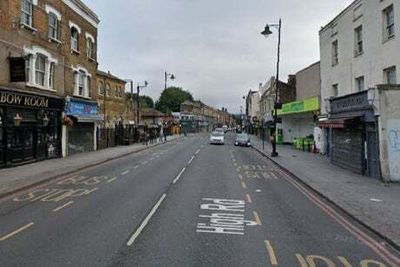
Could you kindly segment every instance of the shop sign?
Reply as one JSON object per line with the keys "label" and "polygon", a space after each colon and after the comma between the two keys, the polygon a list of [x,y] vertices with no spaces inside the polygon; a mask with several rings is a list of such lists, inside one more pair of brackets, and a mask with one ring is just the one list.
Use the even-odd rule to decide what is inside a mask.
{"label": "shop sign", "polygon": [[5,105],[21,107],[36,108],[43,108],[60,109],[62,105],[61,100],[49,98],[44,96],[39,96],[20,93],[15,92],[6,90],[0,90],[0,103]]}
{"label": "shop sign", "polygon": [[85,101],[73,100],[68,100],[66,104],[66,110],[65,108],[66,115],[82,116],[87,115],[97,115],[97,103],[94,103]]}
{"label": "shop sign", "polygon": [[25,82],[26,80],[26,76],[25,59],[22,57],[15,57],[13,58],[9,58],[10,74],[10,82]]}
{"label": "shop sign", "polygon": [[315,111],[320,109],[320,102],[319,97],[311,97],[313,98],[306,99],[302,101],[297,101],[284,104],[283,103],[282,109],[278,109],[278,115],[284,115],[297,113],[310,112]]}
{"label": "shop sign", "polygon": [[370,107],[368,103],[368,91],[361,91],[363,92],[358,92],[354,94],[347,95],[342,97],[338,97],[331,100],[330,99],[331,113],[335,113],[342,112],[358,110],[367,108],[371,108]]}

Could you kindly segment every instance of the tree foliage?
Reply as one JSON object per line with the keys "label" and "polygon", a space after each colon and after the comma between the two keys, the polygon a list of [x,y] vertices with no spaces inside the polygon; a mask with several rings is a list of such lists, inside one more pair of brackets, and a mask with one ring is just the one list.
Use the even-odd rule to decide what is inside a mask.
{"label": "tree foliage", "polygon": [[181,88],[177,87],[169,87],[163,91],[159,99],[156,103],[155,105],[157,110],[158,110],[164,113],[177,112],[181,111],[180,110],[180,106],[183,102],[187,100],[189,101],[193,101],[193,97],[190,92],[186,91]]}
{"label": "tree foliage", "polygon": [[[139,100],[141,109],[142,108],[154,108],[154,102],[152,98],[148,96],[144,95],[139,95]],[[133,97],[133,101],[136,103],[137,94],[135,92],[132,96]],[[127,100],[130,100],[131,98],[131,93],[126,93],[126,96]]]}

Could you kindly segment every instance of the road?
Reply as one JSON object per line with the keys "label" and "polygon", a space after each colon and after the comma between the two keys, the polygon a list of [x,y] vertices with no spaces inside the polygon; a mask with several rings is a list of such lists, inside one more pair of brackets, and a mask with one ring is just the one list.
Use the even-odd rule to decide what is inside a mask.
{"label": "road", "polygon": [[233,147],[233,134],[227,134],[225,146],[209,145],[207,135],[190,136],[84,170],[0,200],[0,266],[286,266],[290,267],[337,266],[400,266],[399,254],[382,240],[328,203],[266,158],[250,148]]}

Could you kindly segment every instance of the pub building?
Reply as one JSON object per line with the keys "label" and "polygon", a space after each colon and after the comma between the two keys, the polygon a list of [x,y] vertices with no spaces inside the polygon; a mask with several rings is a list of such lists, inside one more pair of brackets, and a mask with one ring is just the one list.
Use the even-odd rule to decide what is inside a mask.
{"label": "pub building", "polygon": [[64,107],[64,102],[63,98],[55,96],[50,96],[43,94],[33,94],[15,89],[0,88],[0,168],[7,167],[11,167],[61,156],[61,118]]}

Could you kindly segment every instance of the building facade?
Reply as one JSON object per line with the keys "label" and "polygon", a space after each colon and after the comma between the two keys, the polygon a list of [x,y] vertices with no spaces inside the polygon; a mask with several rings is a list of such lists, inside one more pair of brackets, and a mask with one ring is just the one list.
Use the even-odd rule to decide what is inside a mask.
{"label": "building facade", "polygon": [[[386,144],[390,134],[385,131],[387,125],[382,124],[381,118],[388,115],[381,112],[388,112],[380,106],[378,96],[393,95],[400,92],[393,90],[377,90],[379,84],[397,84],[400,62],[400,55],[396,52],[400,46],[399,35],[400,15],[400,4],[396,1],[390,0],[376,1],[356,0],[324,27],[320,30],[321,84],[321,96],[322,100],[320,122],[320,126],[324,131],[324,137],[321,151],[330,156],[332,163],[362,174],[378,178],[382,177],[387,180],[395,179],[384,169],[390,169],[381,158],[387,151],[382,151],[382,144]],[[392,120],[399,120],[397,116]]]}
{"label": "building facade", "polygon": [[[0,103],[0,166],[13,166],[30,162],[66,155],[68,140],[68,131],[64,122],[66,102],[77,99],[90,102],[92,89],[91,78],[97,68],[96,55],[97,26],[99,21],[96,15],[79,0],[23,0],[19,1],[5,0],[0,2]],[[72,121],[67,120],[67,124],[72,126]]]}

